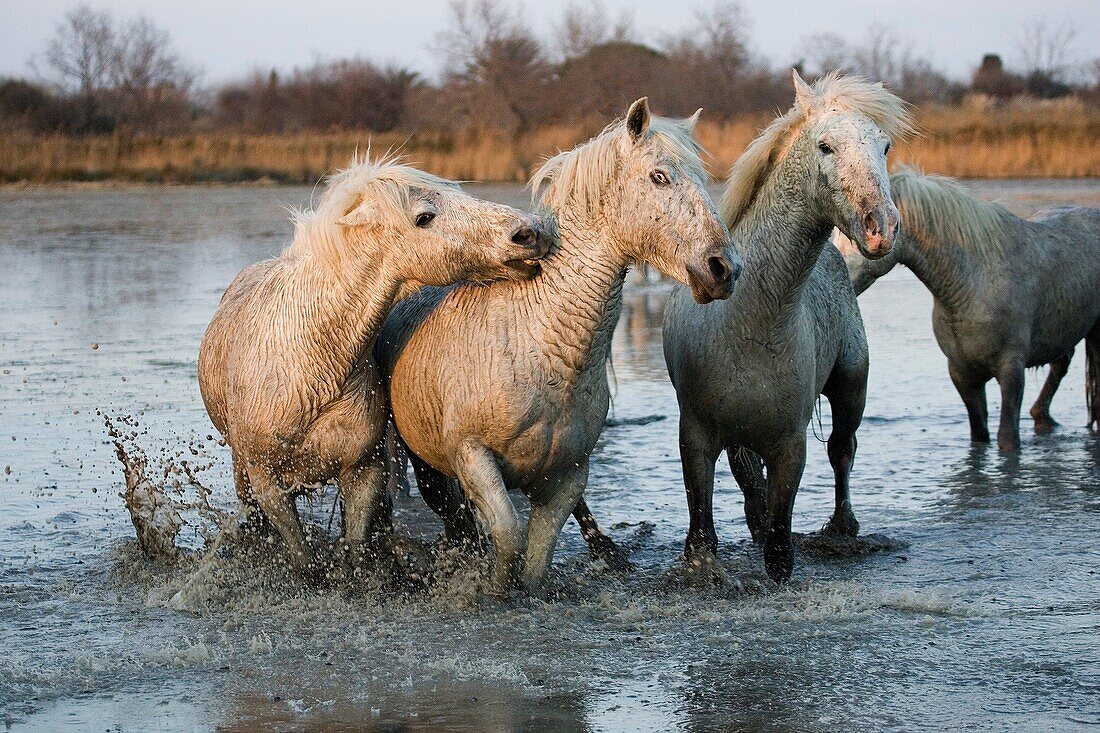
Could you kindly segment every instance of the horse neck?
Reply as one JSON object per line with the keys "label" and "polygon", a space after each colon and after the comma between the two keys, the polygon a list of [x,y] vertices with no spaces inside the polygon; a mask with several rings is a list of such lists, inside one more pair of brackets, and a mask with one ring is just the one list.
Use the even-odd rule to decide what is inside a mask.
{"label": "horse neck", "polygon": [[537,278],[522,284],[528,292],[526,302],[535,304],[534,313],[530,314],[538,325],[539,347],[548,370],[566,383],[573,383],[582,375],[593,370],[602,370],[609,356],[612,336],[622,309],[622,290],[629,261],[595,219],[568,204],[555,214],[558,237],[554,252],[543,261],[542,272]]}
{"label": "horse neck", "polygon": [[400,283],[388,273],[380,257],[349,258],[328,256],[318,249],[295,257],[291,262],[294,272],[292,287],[300,289],[299,307],[288,309],[287,316],[295,321],[296,332],[313,346],[311,356],[327,367],[326,372],[342,379],[349,373],[354,363],[371,348],[388,312],[399,296]]}
{"label": "horse neck", "polygon": [[755,332],[781,330],[793,320],[810,274],[830,236],[834,224],[816,210],[805,183],[807,175],[799,156],[793,151],[777,165],[739,222],[734,226],[733,239],[740,244],[746,266],[734,289],[734,295],[723,305],[737,314],[736,321],[751,328]]}
{"label": "horse neck", "polygon": [[968,251],[957,243],[934,238],[926,233],[908,234],[903,231],[895,244],[897,261],[909,268],[943,306],[950,311],[964,307],[973,295],[980,264],[974,253]]}

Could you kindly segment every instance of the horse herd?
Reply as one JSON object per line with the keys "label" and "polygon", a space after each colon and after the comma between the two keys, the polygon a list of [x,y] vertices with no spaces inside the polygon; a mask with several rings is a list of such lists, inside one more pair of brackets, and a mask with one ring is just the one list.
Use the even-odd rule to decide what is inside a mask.
{"label": "horse herd", "polygon": [[[684,553],[694,565],[711,565],[718,549],[711,505],[716,461],[724,450],[745,499],[745,518],[771,578],[783,582],[793,573],[792,513],[806,458],[806,430],[820,395],[829,399],[834,420],[826,451],[835,474],[835,510],[824,533],[857,535],[848,484],[866,397],[868,348],[856,294],[899,261],[912,269],[935,296],[934,330],[967,408],[974,441],[987,440],[984,383],[996,377],[1003,393],[999,447],[1016,450],[1024,367],[1051,363],[1051,375],[1033,412],[1038,430],[1052,427],[1048,406],[1078,341],[1086,340],[1090,427],[1100,423],[1100,210],[1060,210],[1030,222],[970,197],[949,179],[886,170],[891,141],[914,133],[905,103],[879,85],[833,73],[809,85],[794,73],[795,105],[766,128],[733,167],[718,207],[712,202],[694,128],[698,115],[682,121],[652,117],[644,97],[594,139],[547,161],[530,181],[538,203],[534,214],[470,197],[457,185],[386,159],[360,161],[332,176],[316,208],[296,215],[294,241],[279,257],[246,268],[229,286],[203,339],[198,363],[200,389],[210,417],[232,450],[235,486],[251,526],[277,530],[295,568],[310,576],[320,569],[297,516],[295,497],[334,481],[342,508],[342,564],[362,563],[374,534],[389,529],[391,508],[386,471],[396,444],[408,451],[422,497],[442,520],[447,540],[474,548],[487,536],[492,548],[491,593],[544,593],[557,538],[571,513],[595,556],[620,566],[626,557],[600,530],[584,500],[590,456],[605,424],[610,396],[606,367],[628,267],[644,261],[678,282],[665,308],[664,354],[680,408],[680,450],[691,521]],[[520,489],[531,501],[525,529],[508,494]],[[391,419],[399,440],[385,439]]]}

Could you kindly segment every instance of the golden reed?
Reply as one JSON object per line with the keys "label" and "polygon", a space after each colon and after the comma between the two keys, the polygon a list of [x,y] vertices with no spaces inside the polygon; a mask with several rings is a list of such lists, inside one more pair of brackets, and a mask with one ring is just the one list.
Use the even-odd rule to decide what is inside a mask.
{"label": "golden reed", "polygon": [[[105,136],[74,137],[0,133],[0,182],[122,181],[137,182],[217,182],[264,181],[312,184],[325,173],[347,164],[354,151],[399,149],[409,162],[448,179],[487,181],[524,181],[543,158],[597,134],[599,124],[544,127],[519,135],[497,130],[374,134],[363,131],[269,135],[246,135],[220,131],[172,136],[114,134]],[[1100,110],[1086,108],[1078,102],[1002,106],[976,105],[925,108],[916,114],[922,135],[897,147],[894,162],[915,164],[925,171],[966,178],[1100,177]],[[772,116],[762,113],[724,123],[700,122],[698,135],[711,156],[709,167],[719,178]]]}

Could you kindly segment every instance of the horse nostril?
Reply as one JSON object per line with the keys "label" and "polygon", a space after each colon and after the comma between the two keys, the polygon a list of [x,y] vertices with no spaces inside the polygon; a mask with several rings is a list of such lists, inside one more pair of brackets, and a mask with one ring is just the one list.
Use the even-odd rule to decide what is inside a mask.
{"label": "horse nostril", "polygon": [[880,230],[878,222],[872,213],[868,213],[865,218],[864,225],[867,236],[872,237],[880,235]]}
{"label": "horse nostril", "polygon": [[713,256],[708,259],[708,268],[710,273],[716,282],[724,284],[729,282],[732,276],[732,272],[724,257]]}
{"label": "horse nostril", "polygon": [[537,240],[537,235],[531,227],[521,227],[512,235],[511,240],[514,243],[522,246],[529,247],[533,246]]}

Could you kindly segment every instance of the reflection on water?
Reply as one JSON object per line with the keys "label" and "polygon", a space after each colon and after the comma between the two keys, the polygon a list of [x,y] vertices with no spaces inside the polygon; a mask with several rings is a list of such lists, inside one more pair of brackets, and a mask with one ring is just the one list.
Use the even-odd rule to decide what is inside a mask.
{"label": "reflection on water", "polygon": [[[629,285],[613,351],[614,418],[593,458],[590,503],[600,521],[631,549],[637,572],[618,578],[590,565],[575,525],[565,528],[554,574],[557,601],[495,603],[479,597],[467,569],[441,571],[431,592],[381,593],[361,588],[311,589],[231,545],[221,554],[173,568],[140,557],[120,498],[122,477],[97,411],[135,416],[152,466],[184,455],[213,464],[201,477],[224,506],[233,503],[227,454],[214,440],[194,382],[195,357],[202,332],[226,284],[239,269],[282,248],[291,234],[282,206],[306,203],[309,189],[157,188],[110,190],[0,190],[0,369],[0,468],[5,503],[0,522],[0,719],[17,728],[296,730],[627,730],[1066,729],[1100,721],[1100,548],[1100,441],[1084,428],[1083,358],[1075,360],[1052,407],[1063,427],[1051,436],[1034,436],[1025,420],[1021,456],[1007,459],[988,446],[971,447],[964,414],[930,330],[930,297],[910,273],[897,269],[861,299],[873,355],[868,407],[853,477],[853,498],[863,528],[908,542],[906,549],[859,558],[800,557],[794,582],[781,590],[768,585],[743,522],[739,493],[723,466],[716,487],[716,521],[729,588],[692,587],[677,562],[687,523],[677,450],[676,402],[664,369],[659,328],[670,284]],[[977,185],[1022,213],[1059,201],[1100,204],[1100,185],[1093,182],[995,183]],[[823,447],[812,440],[795,528],[812,531],[830,516],[833,483]],[[398,501],[398,522],[410,534],[431,539],[439,527],[416,496]],[[523,205],[527,196],[517,187],[484,187],[483,195]],[[334,501],[330,491],[307,513],[323,526]],[[1044,372],[1030,374],[1026,399],[1034,399]]]}

